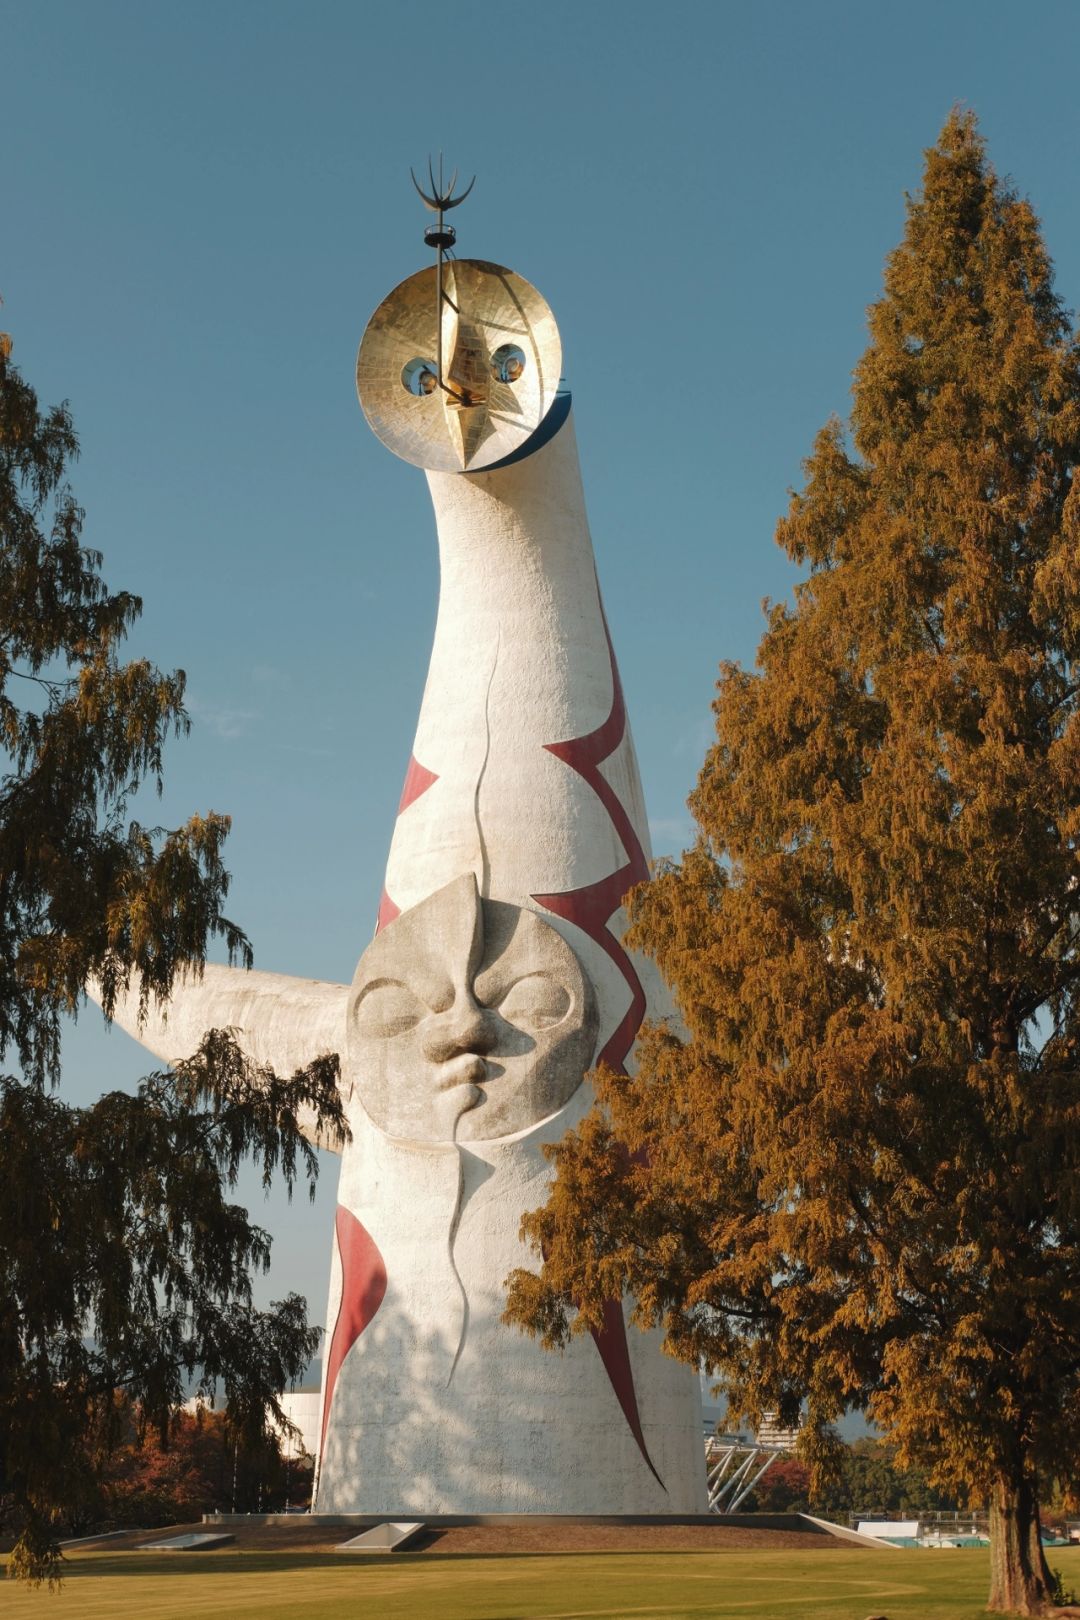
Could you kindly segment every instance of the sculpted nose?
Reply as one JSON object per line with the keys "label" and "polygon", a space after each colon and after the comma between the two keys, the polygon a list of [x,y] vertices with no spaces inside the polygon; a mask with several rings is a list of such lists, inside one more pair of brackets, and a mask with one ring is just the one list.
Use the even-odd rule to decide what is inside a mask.
{"label": "sculpted nose", "polygon": [[492,1050],[498,1041],[490,1013],[474,1003],[455,1003],[454,1007],[427,1031],[423,1043],[425,1054],[432,1062],[444,1062],[466,1054],[484,1055]]}

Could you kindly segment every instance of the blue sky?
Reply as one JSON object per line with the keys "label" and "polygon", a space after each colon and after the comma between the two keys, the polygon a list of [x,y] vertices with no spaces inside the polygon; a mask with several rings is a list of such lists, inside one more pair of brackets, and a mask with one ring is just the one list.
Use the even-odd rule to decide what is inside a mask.
{"label": "blue sky", "polygon": [[[251,935],[260,968],[346,981],[369,935],[426,669],[438,586],[433,527],[423,474],[390,456],[366,429],[354,392],[355,349],[370,312],[396,282],[428,261],[408,169],[440,149],[478,183],[456,218],[460,253],[502,261],[539,286],[559,320],[601,577],[624,680],[658,852],[677,852],[690,835],[684,804],[712,730],[709,707],[719,659],[753,660],[764,597],[784,595],[794,579],[771,536],[815,433],[832,412],[843,412],[885,255],[902,234],[903,198],[954,101],[977,111],[994,160],[1039,211],[1066,303],[1080,301],[1080,108],[1075,83],[1080,11],[1073,3],[707,4],[548,0],[541,6],[194,0],[0,2],[0,127],[5,173],[0,286],[16,359],[45,402],[70,398],[84,451],[74,482],[111,585],[142,593],[146,607],[130,648],[188,672],[193,736],[170,751],[163,822],[212,807],[233,814],[231,911]],[[277,1241],[262,1299],[298,1288],[322,1321],[336,1172],[329,1161],[314,1205],[241,1189]],[[137,1079],[147,1059],[89,1009],[68,1042],[64,1094],[79,1099]]]}

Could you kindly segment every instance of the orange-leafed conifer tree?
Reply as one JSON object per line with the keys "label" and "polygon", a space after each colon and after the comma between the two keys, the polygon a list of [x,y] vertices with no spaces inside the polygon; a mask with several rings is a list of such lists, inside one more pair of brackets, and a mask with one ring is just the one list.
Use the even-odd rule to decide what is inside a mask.
{"label": "orange-leafed conifer tree", "polygon": [[598,1076],[599,1107],[556,1149],[557,1178],[547,1206],[527,1221],[544,1267],[513,1276],[507,1316],[552,1344],[597,1322],[605,1297],[632,1294],[641,1322],[662,1322],[676,1355],[714,1370],[743,1414],[807,1407],[806,1455],[827,1464],[829,1425],[850,1404],[864,1408],[910,1464],[930,1464],[934,1481],[990,1503],[993,1545],[990,1608],[1041,1614],[1053,1598],[1039,1533],[1039,1489],[1080,1480],[1080,359],[1031,207],[995,175],[971,114],[954,112],[933,149],[870,320],[870,343],[855,373],[850,430],[834,422],[820,433],[777,540],[806,573],[791,604],[772,607],[753,673],[724,664],[715,705],[717,735],[690,803],[700,831],[695,847],[633,896],[631,941],[654,957],[673,988],[684,1025],[645,1032],[637,1077]]}

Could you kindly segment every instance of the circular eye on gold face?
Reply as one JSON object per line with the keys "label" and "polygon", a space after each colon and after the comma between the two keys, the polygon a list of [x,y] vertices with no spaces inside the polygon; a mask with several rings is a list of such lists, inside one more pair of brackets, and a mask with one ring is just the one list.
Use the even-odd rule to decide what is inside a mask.
{"label": "circular eye on gold face", "polygon": [[524,373],[526,360],[523,350],[516,345],[507,343],[501,346],[491,356],[491,372],[496,381],[512,384],[518,381]]}
{"label": "circular eye on gold face", "polygon": [[572,1006],[572,998],[569,992],[559,981],[544,973],[534,973],[523,977],[510,986],[496,1007],[503,1019],[521,1029],[535,1031],[552,1028],[563,1022]]}
{"label": "circular eye on gold face", "polygon": [[414,1028],[430,1011],[410,989],[399,981],[383,980],[367,986],[356,1005],[353,1014],[354,1026],[360,1035],[374,1039],[388,1039]]}
{"label": "circular eye on gold face", "polygon": [[436,371],[434,362],[417,356],[406,363],[401,372],[402,386],[411,394],[418,397],[430,396],[438,387]]}

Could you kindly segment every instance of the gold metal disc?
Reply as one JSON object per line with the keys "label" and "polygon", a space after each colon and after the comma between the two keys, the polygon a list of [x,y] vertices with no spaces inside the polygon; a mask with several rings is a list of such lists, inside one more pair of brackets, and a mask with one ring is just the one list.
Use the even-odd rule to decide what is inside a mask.
{"label": "gold metal disc", "polygon": [[437,377],[436,270],[432,265],[401,282],[378,307],[364,332],[357,359],[357,390],[364,413],[375,434],[397,455],[417,466],[442,471],[479,471],[520,450],[544,419],[555,400],[561,370],[561,344],[555,319],[545,300],[527,281],[504,267],[481,260],[454,260],[443,264],[442,387]]}

